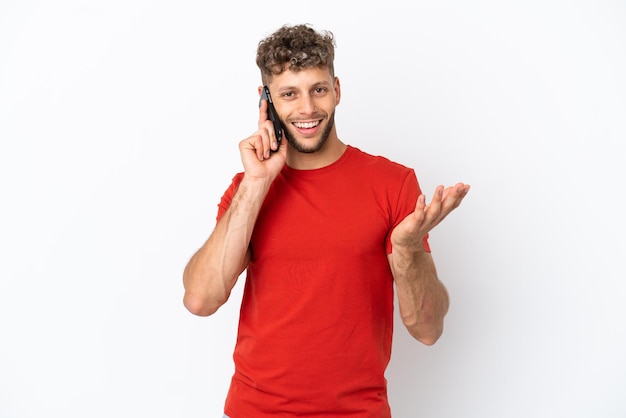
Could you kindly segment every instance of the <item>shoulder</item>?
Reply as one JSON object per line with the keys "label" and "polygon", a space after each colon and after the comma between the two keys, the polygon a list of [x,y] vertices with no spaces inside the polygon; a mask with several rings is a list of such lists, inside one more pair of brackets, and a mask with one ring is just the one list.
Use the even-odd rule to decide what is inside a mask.
{"label": "shoulder", "polygon": [[230,204],[232,198],[238,189],[240,184],[242,181],[244,176],[244,172],[237,172],[233,177],[230,184],[224,193],[222,197],[222,203]]}
{"label": "shoulder", "polygon": [[414,172],[413,169],[403,164],[391,160],[385,156],[375,155],[365,152],[358,148],[353,146],[348,146],[348,148],[351,153],[351,158],[355,164],[361,166],[369,172],[376,175],[382,175],[387,174],[395,177],[398,176],[407,175]]}

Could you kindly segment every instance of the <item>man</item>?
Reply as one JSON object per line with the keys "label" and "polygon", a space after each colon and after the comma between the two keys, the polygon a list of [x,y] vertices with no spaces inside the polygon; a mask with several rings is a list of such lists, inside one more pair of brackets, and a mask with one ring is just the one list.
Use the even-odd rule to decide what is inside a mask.
{"label": "man", "polygon": [[384,374],[390,358],[393,320],[394,282],[402,320],[412,336],[430,346],[440,337],[448,307],[448,294],[437,275],[428,244],[428,233],[462,202],[470,186],[460,183],[448,188],[438,186],[429,205],[421,192],[414,171],[382,157],[372,156],[340,141],[333,118],[341,97],[340,81],[334,74],[334,38],[331,32],[318,32],[306,25],[284,26],[258,44],[257,57],[263,84],[267,84],[286,139],[279,145],[268,112],[268,100],[262,100],[257,131],[238,144],[245,171],[237,174],[219,204],[216,227],[205,244],[195,253],[184,270],[184,304],[192,314],[210,316],[226,301],[241,272],[247,272],[234,357],[235,370],[223,413],[232,418],[293,417],[391,417]]}

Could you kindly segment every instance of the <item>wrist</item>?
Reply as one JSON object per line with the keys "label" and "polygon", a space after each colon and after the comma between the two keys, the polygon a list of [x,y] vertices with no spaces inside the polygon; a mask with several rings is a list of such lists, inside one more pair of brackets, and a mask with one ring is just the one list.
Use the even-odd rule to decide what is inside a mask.
{"label": "wrist", "polygon": [[424,249],[423,245],[419,244],[421,245],[408,247],[404,246],[392,246],[393,255],[397,259],[402,259],[408,261],[417,261],[429,253]]}
{"label": "wrist", "polygon": [[391,243],[394,253],[399,253],[409,255],[417,255],[427,253],[426,247],[424,245],[424,239],[417,240],[403,241],[395,241],[392,236]]}
{"label": "wrist", "polygon": [[263,193],[268,191],[270,186],[272,182],[272,179],[265,177],[259,177],[245,173],[239,186],[253,193]]}
{"label": "wrist", "polygon": [[238,187],[237,193],[232,200],[242,203],[248,202],[248,204],[253,205],[259,204],[263,201],[269,190],[271,183],[268,179],[245,175]]}

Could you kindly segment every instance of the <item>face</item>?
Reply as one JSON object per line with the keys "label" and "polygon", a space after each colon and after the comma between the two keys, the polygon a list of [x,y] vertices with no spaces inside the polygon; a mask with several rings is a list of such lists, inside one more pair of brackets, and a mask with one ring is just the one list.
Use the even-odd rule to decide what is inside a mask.
{"label": "face", "polygon": [[283,125],[285,138],[296,151],[304,153],[314,153],[322,149],[331,135],[336,135],[334,129],[334,118],[335,108],[340,98],[340,88],[338,79],[332,77],[327,69],[314,68],[297,72],[285,71],[279,75],[273,77],[269,85],[275,107]]}

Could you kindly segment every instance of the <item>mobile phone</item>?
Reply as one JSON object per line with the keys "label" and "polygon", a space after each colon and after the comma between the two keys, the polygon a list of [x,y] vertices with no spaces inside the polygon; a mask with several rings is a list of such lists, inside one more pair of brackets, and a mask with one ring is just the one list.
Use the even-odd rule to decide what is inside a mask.
{"label": "mobile phone", "polygon": [[275,134],[279,147],[282,139],[282,126],[279,119],[278,115],[273,104],[269,90],[267,86],[263,86],[263,90],[259,102],[259,108],[264,98],[267,102],[267,109],[268,117],[273,123]]}

